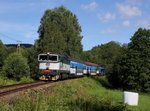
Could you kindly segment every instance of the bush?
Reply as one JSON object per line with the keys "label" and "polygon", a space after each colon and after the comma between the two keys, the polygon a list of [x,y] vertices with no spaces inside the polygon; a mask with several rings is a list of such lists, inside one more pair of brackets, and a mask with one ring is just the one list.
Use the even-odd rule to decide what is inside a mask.
{"label": "bush", "polygon": [[32,81],[34,80],[30,77],[29,76],[27,77],[23,76],[25,77],[23,77],[20,79],[20,83],[34,82]]}
{"label": "bush", "polygon": [[[7,77],[1,76],[0,77],[0,86],[3,85],[1,86],[6,85],[17,84],[19,82],[12,80],[8,79]],[[0,111],[1,111],[1,110],[0,109]]]}
{"label": "bush", "polygon": [[4,75],[9,78],[11,79],[15,79],[15,80],[19,81],[21,77],[26,76],[28,76],[30,74],[30,70],[28,65],[27,63],[27,59],[23,57],[19,54],[15,53],[13,53],[9,55],[4,62],[3,71],[4,71]]}
{"label": "bush", "polygon": [[96,76],[91,76],[91,78],[97,81],[103,86],[106,88],[113,88],[113,86],[109,83],[108,78],[107,76],[98,76],[100,77]]}

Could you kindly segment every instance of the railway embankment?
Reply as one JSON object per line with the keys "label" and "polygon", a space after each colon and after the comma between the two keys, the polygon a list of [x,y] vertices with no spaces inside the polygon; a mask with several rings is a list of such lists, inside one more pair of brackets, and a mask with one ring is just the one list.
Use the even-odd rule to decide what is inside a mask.
{"label": "railway embankment", "polygon": [[[150,101],[150,96],[145,94],[140,94],[139,105],[136,107],[130,107],[126,105],[123,104],[122,97],[123,91],[112,89],[108,89],[102,86],[98,79],[94,79],[89,77],[85,77],[83,78],[64,81],[56,82],[52,85],[47,87],[34,89],[30,89],[25,92],[21,95],[16,96],[12,98],[8,101],[1,101],[0,104],[0,111],[11,111],[9,110],[16,111],[131,111],[148,111],[150,108],[150,104],[149,99]],[[100,78],[102,77],[97,77]]]}

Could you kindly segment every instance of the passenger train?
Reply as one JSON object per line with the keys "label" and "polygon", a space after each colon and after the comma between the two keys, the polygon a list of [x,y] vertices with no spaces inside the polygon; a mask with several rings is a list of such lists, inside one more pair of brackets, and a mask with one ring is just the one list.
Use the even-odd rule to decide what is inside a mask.
{"label": "passenger train", "polygon": [[52,53],[43,53],[38,55],[39,69],[38,78],[41,80],[56,80],[68,78],[74,77],[78,77],[86,75],[104,75],[105,73],[105,68],[103,67],[101,67],[96,64],[88,62],[86,62],[74,59],[64,55]]}

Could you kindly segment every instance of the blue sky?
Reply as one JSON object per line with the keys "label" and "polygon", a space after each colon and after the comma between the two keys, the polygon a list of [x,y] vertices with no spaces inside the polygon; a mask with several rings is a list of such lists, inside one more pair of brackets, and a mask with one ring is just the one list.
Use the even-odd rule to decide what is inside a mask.
{"label": "blue sky", "polygon": [[84,50],[90,50],[94,46],[106,43],[110,41],[116,41],[122,43],[126,43],[130,42],[130,38],[139,27],[150,29],[150,16],[149,12],[150,8],[150,0],[0,0],[0,39],[5,43],[18,43],[15,41],[22,41],[22,43],[32,43],[32,45],[37,38],[38,40],[38,35],[37,31],[40,24],[40,20],[44,13],[45,9],[52,9],[59,6],[63,5],[64,6],[77,16],[79,24],[81,25],[82,31],[81,35],[83,36],[82,42]]}

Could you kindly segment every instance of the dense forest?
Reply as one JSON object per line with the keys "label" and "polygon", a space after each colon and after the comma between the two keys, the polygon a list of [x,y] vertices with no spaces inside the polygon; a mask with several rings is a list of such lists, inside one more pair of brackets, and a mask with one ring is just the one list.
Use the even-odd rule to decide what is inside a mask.
{"label": "dense forest", "polygon": [[39,28],[38,33],[39,33],[39,37],[36,41],[33,46],[29,48],[20,47],[19,52],[16,47],[6,47],[0,40],[0,75],[11,79],[19,81],[22,77],[26,76],[35,77],[38,71],[37,54],[44,52],[53,52],[66,55],[80,60],[96,63],[97,64],[106,67],[107,75],[106,75],[108,80],[112,86],[112,87],[126,89],[139,91],[146,92],[150,92],[150,30],[146,29],[139,28],[134,34],[131,38],[130,43],[122,44],[115,41],[111,41],[107,43],[98,45],[87,51],[83,51],[83,47],[81,42],[83,37],[81,34],[82,30],[77,18],[75,14],[74,14],[69,10],[62,6],[52,9],[46,10],[42,18],[41,19]]}

